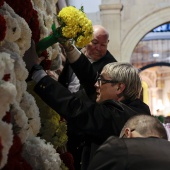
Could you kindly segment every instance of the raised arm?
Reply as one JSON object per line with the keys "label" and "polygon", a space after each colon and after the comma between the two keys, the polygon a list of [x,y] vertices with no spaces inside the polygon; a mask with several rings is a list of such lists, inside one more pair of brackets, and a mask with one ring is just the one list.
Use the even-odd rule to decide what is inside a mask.
{"label": "raised arm", "polygon": [[67,51],[67,57],[73,70],[80,81],[80,83],[84,88],[87,94],[91,94],[95,92],[95,89],[94,84],[96,83],[98,75],[97,71],[94,70],[92,65],[85,55],[79,51],[76,47],[72,46],[71,50],[69,51],[65,50]]}

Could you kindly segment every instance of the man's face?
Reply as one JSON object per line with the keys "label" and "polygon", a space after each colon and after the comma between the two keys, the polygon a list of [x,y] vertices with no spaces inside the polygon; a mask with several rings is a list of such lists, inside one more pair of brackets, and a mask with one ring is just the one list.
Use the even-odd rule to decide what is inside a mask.
{"label": "man's face", "polygon": [[97,61],[105,55],[107,51],[107,46],[109,41],[108,39],[108,35],[107,35],[101,31],[100,30],[96,30],[95,32],[94,30],[93,38],[91,42],[86,46],[86,56],[94,61]]}
{"label": "man's face", "polygon": [[108,76],[104,75],[101,74],[101,75],[95,85],[96,89],[97,96],[96,101],[98,103],[100,103],[106,100],[107,100],[111,99],[116,101],[118,100],[117,91],[117,83],[112,81]]}

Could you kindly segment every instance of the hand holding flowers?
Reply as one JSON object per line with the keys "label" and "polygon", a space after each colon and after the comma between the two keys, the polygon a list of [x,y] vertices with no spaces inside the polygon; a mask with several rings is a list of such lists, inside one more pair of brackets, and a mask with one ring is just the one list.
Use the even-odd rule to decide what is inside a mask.
{"label": "hand holding flowers", "polygon": [[41,40],[37,45],[37,52],[39,56],[46,48],[47,48],[55,43],[59,42],[62,44],[63,44],[67,45],[68,41],[72,43],[75,43],[76,46],[81,48],[88,44],[92,39],[93,33],[93,31],[92,22],[88,19],[83,11],[83,8],[80,9],[82,10],[79,10],[72,6],[70,6],[62,9],[57,16],[57,20],[60,26],[57,29],[54,23],[52,26],[52,29],[53,33],[49,36]]}

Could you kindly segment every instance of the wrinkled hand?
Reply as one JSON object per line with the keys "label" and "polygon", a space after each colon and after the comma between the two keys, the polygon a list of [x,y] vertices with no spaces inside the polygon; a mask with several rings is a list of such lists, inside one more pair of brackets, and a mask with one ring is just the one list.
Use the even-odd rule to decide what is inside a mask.
{"label": "wrinkled hand", "polygon": [[40,65],[38,64],[40,64],[42,60],[44,60],[45,57],[38,57],[37,52],[36,54],[36,49],[35,44],[33,40],[31,40],[31,46],[25,53],[23,59],[26,64],[26,67],[29,72],[30,72],[31,68],[36,64]]}
{"label": "wrinkled hand", "polygon": [[46,70],[46,73],[55,80],[58,81],[58,79],[59,75],[54,71],[50,70]]}
{"label": "wrinkled hand", "polygon": [[60,44],[61,45],[59,46],[63,48],[65,52],[69,52],[69,51],[73,50],[74,46],[73,48],[73,44],[74,44],[72,39],[68,39],[60,38],[58,40]]}

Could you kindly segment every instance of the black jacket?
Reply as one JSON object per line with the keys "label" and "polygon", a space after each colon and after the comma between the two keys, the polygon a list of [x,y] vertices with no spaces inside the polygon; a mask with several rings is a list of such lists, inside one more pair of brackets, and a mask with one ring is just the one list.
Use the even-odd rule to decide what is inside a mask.
{"label": "black jacket", "polygon": [[[74,159],[74,165],[76,170],[79,170],[80,168],[82,151],[84,146],[84,137],[86,137],[82,134],[75,134],[75,131],[73,127],[72,129],[72,122],[68,122],[67,125],[67,134],[68,138],[67,147],[68,151],[73,155]],[[62,84],[67,88],[72,80],[73,76],[72,78],[74,72],[73,71],[67,59],[66,62],[62,71],[59,77],[58,81]],[[94,70],[100,74],[102,70],[105,65],[112,62],[116,62],[116,59],[111,55],[109,51],[107,51],[105,55],[101,59],[96,62],[91,63],[93,67]],[[88,100],[89,98],[94,101],[96,100],[96,93],[94,87],[93,90],[94,90],[93,93],[87,95],[86,92],[81,84],[80,85],[79,91],[75,93],[76,96],[84,100]]]}
{"label": "black jacket", "polygon": [[170,142],[164,139],[154,138],[155,137],[145,138],[121,138],[110,137],[97,151],[94,156],[89,166],[88,170],[168,170],[170,166]]}
{"label": "black jacket", "polygon": [[[58,81],[63,85],[66,87],[68,87],[69,83],[71,82],[71,78],[73,74],[73,71],[67,59],[66,62],[62,71],[59,77]],[[99,73],[101,73],[102,70],[105,65],[112,62],[116,62],[116,59],[111,55],[109,51],[108,52],[107,50],[106,55],[96,62],[94,62],[92,63],[94,70],[95,70]]]}
{"label": "black jacket", "polygon": [[[87,136],[86,145],[88,148],[88,155],[84,157],[90,159],[90,155],[92,156],[98,146],[104,142],[109,136],[114,135],[118,136],[123,126],[128,119],[132,116],[138,114],[150,114],[149,107],[140,100],[138,99],[131,101],[118,102],[111,100],[104,101],[103,103],[98,104],[91,100],[82,100],[69,92],[69,90],[48,76],[43,77],[35,87],[35,92],[52,108],[56,111],[69,122],[71,122],[73,128],[75,132],[84,134]],[[96,81],[98,74],[94,69],[91,64],[85,56],[82,53],[81,56],[72,66],[73,70],[77,75],[86,91],[89,94],[94,92],[94,84]],[[90,147],[94,148],[92,154]],[[88,161],[83,165],[88,165]],[[94,143],[94,147],[90,145]]]}

